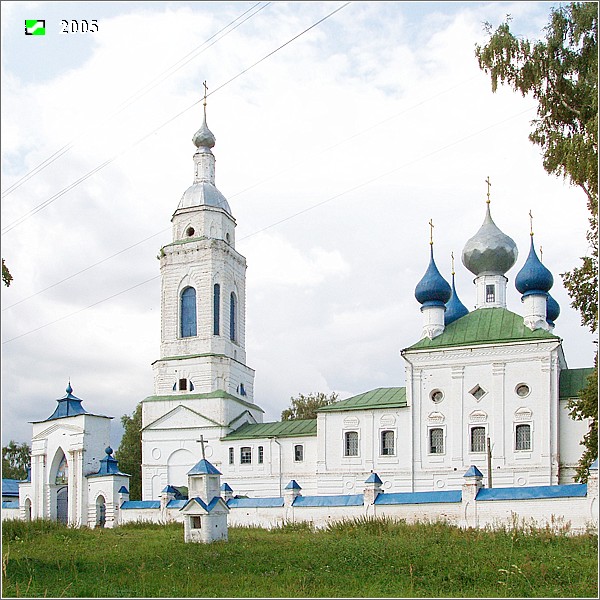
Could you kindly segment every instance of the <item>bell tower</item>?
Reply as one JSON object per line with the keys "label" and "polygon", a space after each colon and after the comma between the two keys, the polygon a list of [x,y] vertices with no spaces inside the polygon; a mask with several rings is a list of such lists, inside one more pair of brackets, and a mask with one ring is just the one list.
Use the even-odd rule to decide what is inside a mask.
{"label": "bell tower", "polygon": [[[147,488],[144,482],[144,498],[152,497],[166,485],[186,485],[185,474],[196,462],[197,440],[201,432],[208,441],[217,440],[245,422],[262,422],[262,409],[254,404],[254,371],[246,365],[245,338],[246,260],[235,248],[235,221],[227,200],[215,185],[215,158],[212,151],[216,140],[207,125],[205,91],[203,123],[192,139],[195,146],[193,183],[184,193],[172,217],[172,241],[160,250],[161,294],[161,332],[160,357],[153,363],[154,395],[144,400],[142,406],[144,479],[161,478]],[[178,450],[178,457],[170,458]]]}
{"label": "bell tower", "polygon": [[216,139],[206,124],[206,99],[205,95],[203,124],[192,138],[197,149],[194,155],[194,182],[184,193],[172,218],[173,241],[160,250],[160,266],[162,281],[161,304],[161,357],[154,363],[155,395],[176,394],[183,392],[208,393],[220,390],[252,402],[254,373],[246,364],[245,339],[245,291],[246,259],[235,250],[235,221],[227,201],[215,185],[215,158],[212,152]]}

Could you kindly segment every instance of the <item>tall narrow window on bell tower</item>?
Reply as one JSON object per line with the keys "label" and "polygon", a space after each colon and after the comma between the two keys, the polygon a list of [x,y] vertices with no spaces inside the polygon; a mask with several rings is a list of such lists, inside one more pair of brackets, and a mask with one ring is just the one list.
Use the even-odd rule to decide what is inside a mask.
{"label": "tall narrow window on bell tower", "polygon": [[187,287],[182,291],[181,298],[181,337],[191,337],[197,335],[196,304],[196,290],[191,287]]}
{"label": "tall narrow window on bell tower", "polygon": [[230,339],[235,342],[237,341],[237,299],[233,291],[230,296]]}
{"label": "tall narrow window on bell tower", "polygon": [[213,301],[213,335],[220,335],[220,284],[216,283],[218,284],[214,284]]}

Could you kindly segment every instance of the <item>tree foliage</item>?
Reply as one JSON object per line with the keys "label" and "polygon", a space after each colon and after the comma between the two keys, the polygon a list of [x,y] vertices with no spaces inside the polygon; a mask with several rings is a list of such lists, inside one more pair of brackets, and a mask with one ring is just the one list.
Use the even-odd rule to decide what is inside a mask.
{"label": "tree foliage", "polygon": [[[492,90],[496,91],[498,83],[507,84],[524,96],[531,94],[538,103],[537,114],[529,139],[543,150],[543,166],[548,173],[568,179],[571,184],[579,187],[585,192],[589,214],[589,229],[586,235],[589,246],[589,254],[581,258],[581,263],[569,272],[561,274],[565,287],[571,298],[571,306],[580,312],[582,323],[595,333],[598,325],[598,77],[597,23],[598,17],[598,2],[578,2],[551,9],[548,24],[545,28],[545,39],[533,42],[515,36],[510,29],[510,17],[493,32],[490,24],[485,25],[491,38],[485,46],[476,45],[476,54],[481,69],[490,74]],[[596,352],[595,369],[579,399],[571,403],[571,416],[576,419],[590,419],[590,428],[581,444],[586,446],[578,467],[578,479],[585,481],[588,466],[597,456],[598,405]]]}
{"label": "tree foliage", "polygon": [[597,354],[594,372],[588,378],[587,386],[579,392],[579,398],[576,400],[571,400],[568,405],[571,415],[574,419],[581,420],[590,418],[591,422],[588,431],[580,443],[585,449],[576,471],[576,479],[580,481],[587,481],[589,465],[598,457],[598,387]]}
{"label": "tree foliage", "polygon": [[30,465],[31,459],[31,447],[26,443],[20,444],[11,440],[8,444],[2,448],[2,478],[24,480],[27,476],[27,469]]}
{"label": "tree foliage", "polygon": [[5,261],[3,257],[2,260],[2,280],[5,286],[8,287],[13,279],[13,277],[10,272],[8,268],[5,264]]}
{"label": "tree foliage", "polygon": [[315,419],[317,416],[317,410],[336,401],[338,397],[337,393],[333,392],[328,396],[324,393],[320,392],[318,393],[311,393],[307,395],[301,394],[297,398],[291,397],[291,407],[281,412],[281,420]]}
{"label": "tree foliage", "polygon": [[142,470],[142,446],[141,441],[142,419],[142,404],[139,402],[131,416],[125,414],[121,418],[121,422],[124,428],[124,432],[118,449],[114,456],[118,461],[120,470],[131,475],[129,484],[130,500],[141,500]]}

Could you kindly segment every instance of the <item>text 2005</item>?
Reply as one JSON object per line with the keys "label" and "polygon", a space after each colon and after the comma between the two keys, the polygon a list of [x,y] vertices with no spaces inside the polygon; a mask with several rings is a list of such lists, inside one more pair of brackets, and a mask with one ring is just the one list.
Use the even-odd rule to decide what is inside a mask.
{"label": "text 2005", "polygon": [[89,20],[61,20],[61,29],[60,33],[93,33],[99,31],[97,19]]}

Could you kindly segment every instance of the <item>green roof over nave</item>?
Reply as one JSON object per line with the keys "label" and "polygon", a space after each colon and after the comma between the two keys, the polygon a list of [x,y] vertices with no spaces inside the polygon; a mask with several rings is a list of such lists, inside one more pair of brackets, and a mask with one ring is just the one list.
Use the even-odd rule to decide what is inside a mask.
{"label": "green roof over nave", "polygon": [[236,430],[222,438],[224,440],[249,439],[277,437],[317,436],[317,423],[316,419],[311,419],[301,420],[289,420],[277,422],[261,423],[252,424],[248,423],[243,425]]}
{"label": "green roof over nave", "polygon": [[560,340],[558,336],[542,329],[532,331],[524,323],[523,317],[504,308],[482,308],[473,311],[448,325],[442,334],[432,339],[426,338],[422,339],[405,350],[423,350],[450,347],[478,345],[497,343],[509,343],[521,341],[552,340]]}
{"label": "green roof over nave", "polygon": [[405,387],[393,387],[391,388],[377,388],[349,398],[344,400],[335,402],[319,409],[318,412],[346,411],[351,410],[376,409],[403,408],[407,406]]}

